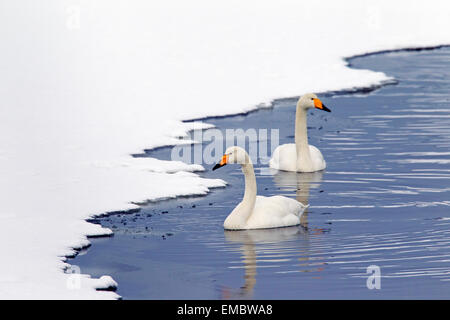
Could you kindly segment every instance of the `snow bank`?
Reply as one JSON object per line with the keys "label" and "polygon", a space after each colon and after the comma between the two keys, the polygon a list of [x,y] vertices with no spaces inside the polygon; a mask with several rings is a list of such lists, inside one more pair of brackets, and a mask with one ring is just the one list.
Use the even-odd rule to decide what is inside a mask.
{"label": "snow bank", "polygon": [[445,1],[237,1],[139,1],[81,0],[1,1],[0,6],[0,184],[1,199],[0,211],[2,262],[0,266],[0,298],[71,298],[102,299],[117,298],[116,293],[94,289],[114,283],[110,278],[94,279],[81,275],[80,285],[72,285],[74,274],[62,272],[68,268],[63,256],[75,254],[73,249],[89,245],[86,236],[111,233],[85,221],[90,216],[107,212],[137,208],[131,203],[190,194],[206,194],[210,188],[224,185],[222,181],[201,179],[195,172],[205,168],[150,159],[133,159],[130,155],[152,147],[179,143],[177,137],[185,135],[190,125],[179,120],[247,111],[276,98],[300,95],[308,91],[322,91],[373,85],[388,78],[380,72],[347,69],[344,57],[373,51],[450,43],[449,3]]}

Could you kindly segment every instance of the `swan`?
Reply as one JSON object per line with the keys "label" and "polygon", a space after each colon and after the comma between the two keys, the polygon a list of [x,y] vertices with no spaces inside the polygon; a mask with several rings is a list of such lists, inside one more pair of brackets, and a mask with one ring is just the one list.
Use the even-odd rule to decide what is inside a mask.
{"label": "swan", "polygon": [[284,227],[298,225],[300,224],[300,219],[303,212],[307,207],[296,200],[281,196],[264,197],[256,195],[257,191],[257,185],[252,162],[249,156],[245,150],[236,146],[227,148],[220,162],[213,167],[213,171],[230,163],[241,164],[245,179],[245,190],[243,199],[228,216],[224,222],[224,230],[237,230],[258,229]]}
{"label": "swan", "polygon": [[295,144],[286,144],[278,146],[275,150],[269,164],[271,168],[284,171],[305,172],[313,172],[323,170],[326,168],[326,163],[319,149],[314,146],[308,144],[307,127],[307,111],[311,108],[315,108],[329,112],[331,112],[317,97],[314,93],[310,93],[302,96],[297,103],[295,129]]}

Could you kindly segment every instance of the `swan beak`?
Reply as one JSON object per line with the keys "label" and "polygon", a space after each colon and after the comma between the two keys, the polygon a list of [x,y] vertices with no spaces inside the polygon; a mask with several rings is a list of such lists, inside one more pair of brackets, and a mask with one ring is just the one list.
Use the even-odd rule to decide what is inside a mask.
{"label": "swan beak", "polygon": [[228,161],[228,155],[223,155],[223,156],[220,162],[215,165],[212,170],[214,171],[215,170],[226,165]]}
{"label": "swan beak", "polygon": [[332,111],[326,107],[321,101],[322,100],[316,99],[314,99],[314,104],[315,108],[325,111],[330,112]]}

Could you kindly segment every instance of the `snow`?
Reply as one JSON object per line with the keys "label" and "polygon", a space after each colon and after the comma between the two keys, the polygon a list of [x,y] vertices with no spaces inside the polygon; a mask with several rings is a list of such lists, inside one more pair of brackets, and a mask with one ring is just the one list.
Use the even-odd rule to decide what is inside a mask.
{"label": "snow", "polygon": [[64,257],[89,244],[88,235],[106,235],[112,232],[85,221],[88,217],[112,211],[134,209],[139,202],[193,194],[206,194],[211,188],[225,186],[222,180],[204,180],[195,173],[208,168],[154,159],[133,159],[130,155],[152,147],[177,144],[192,126],[180,120],[243,112],[267,105],[275,98],[297,96],[309,91],[318,92],[374,85],[388,79],[387,75],[375,71],[349,69],[343,58],[375,51],[446,44],[450,42],[450,6],[447,1],[302,1],[218,1],[203,0],[139,1],[81,0],[41,1],[0,1],[0,186],[1,198],[0,211],[2,262],[0,266],[0,299],[113,299],[119,297],[115,292],[94,290],[116,285],[110,277],[94,279],[82,274],[79,286],[70,285],[74,275],[63,271],[69,267]]}

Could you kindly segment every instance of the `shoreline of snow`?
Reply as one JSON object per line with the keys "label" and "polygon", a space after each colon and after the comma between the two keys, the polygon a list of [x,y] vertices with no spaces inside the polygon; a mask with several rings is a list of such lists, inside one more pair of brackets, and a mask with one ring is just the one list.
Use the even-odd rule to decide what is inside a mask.
{"label": "shoreline of snow", "polygon": [[385,54],[401,52],[414,52],[427,51],[439,49],[447,47],[450,47],[450,43],[440,43],[442,44],[437,44],[433,45],[433,44],[425,46],[417,46],[403,47],[388,49],[381,49],[381,50],[362,53],[357,54],[349,56],[350,57],[342,58],[347,62],[348,62],[353,59],[365,57],[374,55]]}
{"label": "shoreline of snow", "polygon": [[[5,3],[0,13],[3,36],[0,64],[0,96],[3,107],[0,111],[0,190],[5,196],[0,207],[0,221],[6,231],[0,234],[4,259],[0,269],[0,299],[118,299],[117,293],[94,290],[99,287],[114,287],[112,278],[93,279],[84,274],[75,277],[80,285],[73,285],[73,275],[62,272],[70,267],[65,257],[76,254],[76,249],[89,245],[88,236],[101,236],[112,232],[85,220],[107,212],[137,209],[136,203],[185,195],[206,195],[211,188],[224,186],[224,181],[203,179],[194,173],[202,169],[197,166],[167,162],[149,158],[139,159],[130,156],[143,150],[182,142],[177,137],[185,136],[192,125],[182,120],[230,115],[255,110],[257,101],[265,105],[279,98],[297,96],[309,91],[326,92],[377,85],[390,78],[383,73],[349,68],[346,58],[356,54],[412,47],[438,46],[449,41],[448,5],[444,0],[435,5],[421,1],[379,1],[363,5],[356,1],[350,1],[344,5],[328,1],[300,4],[294,1],[242,3],[232,0],[222,7],[206,1],[157,3],[136,0],[128,3],[83,0],[41,4],[27,0],[27,9],[14,2]],[[73,29],[70,24],[73,5],[82,12],[80,28]]]}
{"label": "shoreline of snow", "polygon": [[[365,51],[361,53],[357,53],[341,58],[349,69],[352,69],[350,61],[357,58],[361,58],[374,55],[404,52],[415,52],[435,50],[447,47],[450,47],[450,43],[441,43],[425,45],[410,46],[379,49],[375,49],[374,51]],[[395,78],[384,75],[386,78],[363,85],[351,87],[345,87],[319,91],[313,91],[318,95],[334,95],[366,93],[380,88],[386,85],[391,85],[396,83]],[[217,115],[209,115],[181,120],[184,123],[198,122],[207,121],[211,119],[215,119],[236,116],[244,116],[265,108],[272,108],[273,102],[278,100],[295,99],[302,95],[301,94],[297,95],[272,98],[266,101],[258,103],[244,111]],[[156,148],[171,146],[173,145],[156,146]],[[153,150],[154,148],[148,148],[145,150]],[[369,70],[369,71],[377,73],[377,71]]]}

